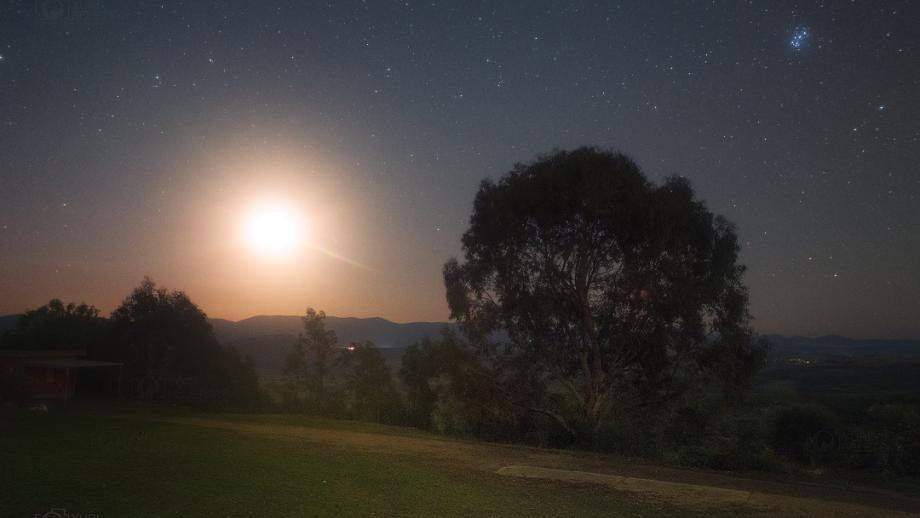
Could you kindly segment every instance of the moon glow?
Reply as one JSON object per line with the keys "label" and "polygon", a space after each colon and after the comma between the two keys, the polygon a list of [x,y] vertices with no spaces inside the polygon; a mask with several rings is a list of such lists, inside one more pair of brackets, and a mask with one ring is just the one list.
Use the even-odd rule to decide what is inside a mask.
{"label": "moon glow", "polygon": [[304,220],[302,215],[294,208],[279,202],[268,202],[256,206],[248,212],[244,220],[244,235],[246,243],[253,251],[262,256],[272,258],[279,258],[290,257],[300,249],[304,242]]}

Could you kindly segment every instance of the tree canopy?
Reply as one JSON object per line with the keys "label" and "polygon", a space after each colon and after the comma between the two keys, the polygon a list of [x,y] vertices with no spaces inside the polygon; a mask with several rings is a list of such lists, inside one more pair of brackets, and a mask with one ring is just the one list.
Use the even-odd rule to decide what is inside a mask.
{"label": "tree canopy", "polygon": [[235,349],[220,346],[205,313],[182,291],[171,291],[158,286],[149,278],[145,278],[112,314],[110,319],[116,339],[109,356],[125,363],[126,376],[133,386],[128,388],[137,396],[187,402],[206,407],[251,408],[258,406],[260,397],[257,377],[250,361],[239,356]]}
{"label": "tree canopy", "polygon": [[169,373],[173,376],[188,376],[203,370],[212,354],[219,346],[204,312],[182,291],[171,291],[158,286],[149,278],[144,278],[140,285],[111,313],[111,320],[121,340],[119,347],[127,348],[128,365],[141,376],[153,373]]}
{"label": "tree canopy", "polygon": [[107,340],[105,320],[99,316],[99,310],[92,305],[71,303],[65,304],[60,299],[52,299],[48,304],[27,312],[18,318],[14,327],[2,336],[0,348],[11,349],[56,350],[65,349],[82,350],[91,354],[103,346]]}
{"label": "tree canopy", "polygon": [[720,379],[735,394],[762,361],[762,349],[752,342],[743,266],[738,262],[739,246],[734,226],[697,199],[687,179],[672,176],[659,185],[649,181],[633,161],[622,154],[586,148],[548,155],[528,164],[519,164],[499,181],[483,180],[476,197],[469,228],[462,237],[463,262],[452,258],[443,269],[451,315],[501,374],[497,382],[512,403],[552,417],[575,436],[591,436],[603,420],[618,412],[668,400],[703,378]]}
{"label": "tree canopy", "polygon": [[308,392],[313,404],[321,413],[330,411],[329,386],[333,376],[332,365],[338,344],[335,332],[325,328],[325,313],[308,307],[302,320],[304,329],[285,360],[284,371],[291,379],[297,391]]}
{"label": "tree canopy", "polygon": [[345,372],[344,384],[348,398],[346,402],[352,417],[385,422],[395,422],[400,416],[401,397],[394,384],[390,370],[379,350],[371,341],[360,344],[354,344],[343,350],[337,360]]}

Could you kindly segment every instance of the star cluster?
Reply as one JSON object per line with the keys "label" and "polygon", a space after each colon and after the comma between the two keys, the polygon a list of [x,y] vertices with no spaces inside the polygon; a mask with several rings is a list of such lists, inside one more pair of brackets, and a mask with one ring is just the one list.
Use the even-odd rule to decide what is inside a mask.
{"label": "star cluster", "polygon": [[792,36],[789,42],[789,45],[792,49],[797,50],[802,49],[808,41],[810,34],[807,28],[803,27],[797,27],[794,31]]}

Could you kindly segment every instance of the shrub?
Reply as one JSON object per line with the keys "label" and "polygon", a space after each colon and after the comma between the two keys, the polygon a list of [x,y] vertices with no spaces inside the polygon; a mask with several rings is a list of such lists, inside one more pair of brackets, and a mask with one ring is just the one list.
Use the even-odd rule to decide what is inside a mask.
{"label": "shrub", "polygon": [[835,440],[839,437],[837,419],[830,411],[820,406],[812,404],[796,404],[777,409],[771,414],[769,422],[769,436],[776,451],[795,460],[815,463],[826,460],[827,456],[836,450]]}
{"label": "shrub", "polygon": [[632,416],[624,418],[608,420],[601,424],[595,437],[594,449],[615,453],[622,455],[656,458],[662,457],[664,451],[661,428],[653,420],[640,418],[642,416]]}
{"label": "shrub", "polygon": [[899,476],[920,476],[920,415],[915,408],[906,405],[892,404],[874,405],[868,412],[864,435],[868,448],[871,462],[876,467]]}
{"label": "shrub", "polygon": [[439,433],[464,435],[471,431],[471,426],[467,421],[463,406],[457,399],[446,395],[437,401],[431,415],[431,421],[433,429]]}
{"label": "shrub", "polygon": [[744,413],[743,409],[727,407],[718,399],[698,395],[668,409],[662,409],[658,412],[641,412],[605,429],[603,448],[624,454],[655,458],[678,464],[724,470],[753,470],[786,471],[784,461],[772,450],[764,439],[758,417]]}
{"label": "shrub", "polygon": [[783,471],[787,469],[784,462],[769,446],[763,438],[758,419],[744,415],[726,414],[709,431],[703,432],[696,440],[676,450],[674,459],[681,464],[723,470],[744,470]]}

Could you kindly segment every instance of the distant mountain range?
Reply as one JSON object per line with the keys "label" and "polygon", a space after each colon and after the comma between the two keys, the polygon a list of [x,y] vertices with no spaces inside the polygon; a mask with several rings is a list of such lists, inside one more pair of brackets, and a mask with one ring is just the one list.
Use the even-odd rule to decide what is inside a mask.
{"label": "distant mountain range", "polygon": [[[261,372],[279,372],[284,358],[302,330],[302,320],[300,316],[271,315],[253,317],[238,321],[214,318],[210,320],[217,338],[222,344],[232,346],[251,357]],[[839,336],[805,337],[797,336],[765,335],[771,345],[771,357],[778,360],[792,358],[819,359],[837,356],[857,358],[894,357],[920,359],[920,340],[889,340],[855,339]],[[437,338],[445,327],[453,327],[450,323],[432,322],[397,323],[381,318],[357,318],[326,316],[326,327],[336,332],[340,345],[369,340],[385,351],[386,357],[398,358],[402,349],[425,338]],[[0,316],[0,334],[15,325],[18,315]]]}
{"label": "distant mountain range", "polygon": [[[257,316],[235,322],[223,319],[210,319],[216,336],[222,344],[235,347],[238,351],[251,357],[257,369],[262,372],[279,372],[287,354],[303,329],[302,316]],[[403,349],[427,337],[434,339],[440,336],[441,331],[451,324],[430,322],[395,323],[382,318],[359,318],[326,316],[325,322],[327,329],[335,331],[339,342],[342,346],[354,342],[362,343],[369,340],[384,351],[384,355],[390,359],[399,357]]]}
{"label": "distant mountain range", "polygon": [[772,335],[765,335],[771,346],[771,355],[775,357],[786,357],[795,356],[817,358],[833,356],[845,356],[865,358],[875,356],[920,357],[920,340],[864,339],[855,339],[834,335],[815,337]]}
{"label": "distant mountain range", "polygon": [[[397,323],[381,318],[360,318],[327,316],[325,320],[326,328],[335,331],[339,342],[343,345],[352,342],[372,341],[379,348],[405,347],[426,337],[436,338],[449,323],[427,322]],[[240,341],[262,336],[285,335],[297,338],[303,328],[302,317],[298,316],[257,316],[238,321],[233,321],[222,319],[210,319],[218,340],[227,345]]]}

